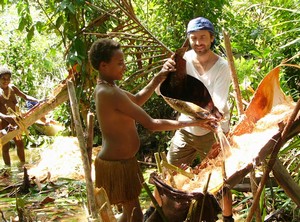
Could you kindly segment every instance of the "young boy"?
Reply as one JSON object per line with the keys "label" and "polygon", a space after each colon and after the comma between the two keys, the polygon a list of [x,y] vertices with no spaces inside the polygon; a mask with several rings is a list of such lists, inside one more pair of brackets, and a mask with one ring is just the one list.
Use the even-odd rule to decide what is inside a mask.
{"label": "young boy", "polygon": [[209,124],[215,120],[193,120],[181,121],[162,119],[152,119],[141,107],[151,96],[155,89],[166,77],[169,70],[163,67],[159,74],[154,77],[144,89],[134,95],[117,87],[113,81],[122,79],[124,73],[126,68],[124,57],[120,44],[110,39],[100,39],[93,43],[89,52],[89,60],[94,69],[99,72],[99,78],[98,83],[95,89],[95,97],[97,117],[102,134],[102,148],[95,161],[95,183],[96,187],[103,187],[106,191],[110,200],[111,204],[122,204],[123,209],[123,213],[119,221],[124,222],[128,221],[140,222],[144,219],[138,199],[141,189],[141,184],[139,180],[142,176],[135,156],[139,149],[140,142],[136,127],[136,122],[138,122],[144,127],[153,131],[162,131],[175,130],[183,127],[192,126],[201,126],[212,130]]}
{"label": "young boy", "polygon": [[[8,130],[10,126],[15,126],[16,124],[14,120],[14,115],[10,113],[10,109],[15,112],[18,112],[18,102],[16,96],[18,96],[26,100],[38,102],[38,100],[24,93],[12,84],[10,84],[12,72],[8,68],[4,67],[0,67],[0,130]],[[20,134],[14,138],[15,143],[17,147],[17,154],[22,166],[25,162],[25,158],[24,145]],[[2,155],[5,165],[11,166],[9,151],[10,145],[11,144],[7,143],[2,146]]]}

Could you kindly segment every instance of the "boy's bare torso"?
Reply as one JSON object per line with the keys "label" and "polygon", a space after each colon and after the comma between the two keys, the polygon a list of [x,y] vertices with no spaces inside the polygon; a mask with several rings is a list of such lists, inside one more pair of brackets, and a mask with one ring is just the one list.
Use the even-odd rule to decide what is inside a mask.
{"label": "boy's bare torso", "polygon": [[140,144],[139,137],[136,129],[135,120],[127,115],[121,112],[117,105],[118,101],[120,97],[127,97],[126,93],[117,87],[104,84],[98,84],[95,90],[96,108],[97,118],[99,122],[102,135],[102,146],[101,150],[98,155],[101,159],[108,160],[120,160],[129,159],[135,156],[139,148]]}

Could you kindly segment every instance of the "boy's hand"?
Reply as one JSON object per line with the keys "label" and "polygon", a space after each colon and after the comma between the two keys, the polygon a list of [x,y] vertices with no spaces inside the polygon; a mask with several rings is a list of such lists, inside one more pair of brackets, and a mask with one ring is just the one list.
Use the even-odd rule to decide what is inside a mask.
{"label": "boy's hand", "polygon": [[216,131],[218,127],[218,122],[216,118],[212,117],[208,117],[207,119],[199,119],[197,120],[199,124],[199,126],[207,129],[211,131]]}
{"label": "boy's hand", "polygon": [[158,74],[155,78],[161,82],[165,80],[170,72],[172,72],[176,71],[175,65],[176,65],[175,61],[173,60],[174,56],[173,54],[171,57],[172,58],[168,58],[163,65],[163,67],[162,68]]}
{"label": "boy's hand", "polygon": [[161,72],[167,72],[167,73],[171,72],[175,72],[176,70],[176,62],[174,60],[175,54],[173,54],[170,59],[169,57],[164,64],[162,68]]}

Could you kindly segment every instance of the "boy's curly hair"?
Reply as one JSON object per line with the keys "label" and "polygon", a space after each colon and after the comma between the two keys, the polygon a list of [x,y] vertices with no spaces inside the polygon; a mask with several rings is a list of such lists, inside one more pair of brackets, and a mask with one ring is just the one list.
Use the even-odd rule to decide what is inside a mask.
{"label": "boy's curly hair", "polygon": [[115,51],[121,48],[121,44],[111,39],[99,39],[94,42],[91,47],[88,54],[89,58],[89,60],[93,68],[98,71],[100,62],[109,62],[113,55]]}
{"label": "boy's curly hair", "polygon": [[4,66],[0,66],[0,76],[4,74],[8,74],[12,75],[12,74],[11,70]]}

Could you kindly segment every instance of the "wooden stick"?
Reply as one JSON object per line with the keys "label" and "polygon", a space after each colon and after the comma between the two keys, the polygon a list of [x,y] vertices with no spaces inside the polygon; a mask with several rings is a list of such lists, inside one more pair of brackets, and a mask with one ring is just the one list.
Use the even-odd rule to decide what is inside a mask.
{"label": "wooden stick", "polygon": [[81,157],[83,164],[85,175],[86,186],[87,192],[87,199],[90,213],[93,219],[94,218],[98,218],[95,202],[94,191],[91,175],[91,169],[86,148],[86,144],[82,127],[81,122],[79,110],[74,85],[72,81],[67,81],[67,85],[70,101],[72,112],[74,119],[74,123],[78,140],[81,153]]}
{"label": "wooden stick", "polygon": [[239,115],[242,115],[244,112],[242,100],[241,93],[239,86],[236,70],[234,64],[233,54],[232,53],[230,40],[229,35],[224,29],[223,31],[224,39],[226,51],[227,56],[229,64],[231,71],[231,75],[233,83],[233,90],[234,88],[236,98],[238,111]]}
{"label": "wooden stick", "polygon": [[94,130],[94,114],[89,112],[87,116],[87,151],[89,163],[90,167],[91,166],[92,160],[92,152],[93,146]]}
{"label": "wooden stick", "polygon": [[201,207],[200,216],[199,221],[202,221],[203,211],[204,209],[205,199],[207,195],[207,191],[208,189],[211,176],[211,172],[210,172],[208,177],[207,179],[207,183],[205,185],[203,192],[204,195]]}
{"label": "wooden stick", "polygon": [[161,173],[162,173],[161,162],[160,157],[158,152],[155,152],[154,154],[156,162],[158,172]]}
{"label": "wooden stick", "polygon": [[278,158],[277,158],[274,165],[272,170],[276,181],[289,197],[296,203],[299,208],[300,206],[300,187],[287,170]]}
{"label": "wooden stick", "polygon": [[294,110],[281,134],[281,136],[278,140],[273,149],[273,151],[271,154],[271,156],[264,173],[261,181],[258,188],[257,193],[254,198],[254,200],[249,213],[246,219],[246,222],[250,222],[252,219],[254,213],[258,205],[259,200],[263,189],[270,172],[275,164],[277,155],[285,140],[288,134],[293,122],[297,116],[300,108],[300,99],[299,99]]}
{"label": "wooden stick", "polygon": [[[254,169],[253,168],[250,172],[250,183],[251,189],[253,196],[255,196],[257,192],[257,187],[258,187]],[[259,207],[258,206],[255,212],[255,221],[258,222],[262,222],[261,213],[261,211]]]}
{"label": "wooden stick", "polygon": [[[226,51],[227,56],[229,64],[231,71],[231,76],[233,83],[233,88],[235,93],[235,97],[237,102],[237,107],[239,116],[244,114],[243,103],[243,102],[239,85],[238,78],[235,67],[234,62],[231,46],[229,34],[224,30],[223,31],[224,39]],[[251,181],[254,181],[255,179],[255,175],[252,173],[250,173],[250,177]],[[251,186],[252,190],[253,196],[257,193],[256,192],[255,186]],[[259,207],[256,212],[257,212],[257,215],[258,215],[260,211]],[[259,217],[260,218],[262,218],[258,216],[256,218],[258,219],[257,221],[259,222]]]}

